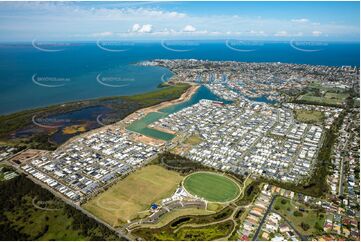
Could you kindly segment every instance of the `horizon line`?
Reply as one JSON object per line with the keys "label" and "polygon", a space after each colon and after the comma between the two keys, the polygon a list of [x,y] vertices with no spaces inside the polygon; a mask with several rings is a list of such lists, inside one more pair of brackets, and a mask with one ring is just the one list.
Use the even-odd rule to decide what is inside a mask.
{"label": "horizon line", "polygon": [[228,39],[124,39],[120,40],[116,39],[101,40],[103,39],[87,40],[46,40],[47,39],[41,40],[36,39],[30,40],[3,40],[5,41],[0,40],[0,44],[13,43],[27,43],[31,44],[35,40],[39,42],[50,42],[48,43],[57,42],[80,43],[96,43],[100,41],[103,42],[111,42],[115,41],[120,42],[150,42],[173,41],[197,41],[201,42],[232,41],[245,41],[260,42],[283,43],[288,43],[292,41],[300,42],[304,41],[305,42],[322,42],[345,43],[360,43],[360,40],[314,40],[302,39],[296,40],[298,39],[280,40],[270,40],[248,39],[226,38]]}

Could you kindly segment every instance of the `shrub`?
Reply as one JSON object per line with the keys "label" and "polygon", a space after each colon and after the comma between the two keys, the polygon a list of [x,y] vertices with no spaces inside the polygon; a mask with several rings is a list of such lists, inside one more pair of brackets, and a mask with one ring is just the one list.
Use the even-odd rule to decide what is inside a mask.
{"label": "shrub", "polygon": [[323,226],[321,226],[317,221],[314,226],[314,228],[320,231],[323,231]]}
{"label": "shrub", "polygon": [[298,211],[294,211],[293,214],[295,217],[300,217],[304,215],[302,213]]}
{"label": "shrub", "polygon": [[310,227],[310,225],[306,223],[302,222],[301,225],[302,229],[305,231],[307,231]]}

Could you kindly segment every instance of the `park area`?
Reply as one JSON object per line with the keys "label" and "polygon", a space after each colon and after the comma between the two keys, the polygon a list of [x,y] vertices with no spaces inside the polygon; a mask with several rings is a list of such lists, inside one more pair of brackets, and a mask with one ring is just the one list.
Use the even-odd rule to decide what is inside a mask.
{"label": "park area", "polygon": [[201,137],[198,135],[193,135],[189,137],[185,140],[186,145],[187,144],[194,145],[197,145],[203,141]]}
{"label": "park area", "polygon": [[318,235],[316,234],[322,233],[326,215],[323,211],[318,208],[311,208],[305,205],[289,199],[280,196],[276,198],[273,207],[273,211],[279,214],[286,220],[293,225],[296,230],[301,234],[305,236],[314,235]]}
{"label": "park area", "polygon": [[237,198],[240,193],[240,189],[238,184],[232,179],[224,175],[219,174],[211,172],[196,172],[186,177],[183,183],[184,188],[191,194],[205,199],[206,200],[212,202],[228,202],[233,200]]}
{"label": "park area", "polygon": [[98,217],[115,227],[133,219],[142,217],[142,214],[146,215],[149,208],[152,203],[157,202],[172,195],[182,180],[182,176],[176,172],[168,170],[162,167],[155,165],[149,165],[129,175],[115,184],[104,192],[98,195],[85,204],[83,207]]}
{"label": "park area", "polygon": [[299,110],[295,110],[295,118],[299,121],[304,123],[317,124],[322,124],[322,123],[324,119],[324,113],[320,111],[315,110],[311,110],[297,109]]}
{"label": "park area", "polygon": [[312,104],[322,105],[339,106],[343,106],[346,100],[349,96],[349,93],[347,89],[338,88],[334,87],[327,87],[323,86],[318,83],[313,83],[309,85],[308,90],[305,94],[301,95],[297,98],[297,101],[301,103]]}

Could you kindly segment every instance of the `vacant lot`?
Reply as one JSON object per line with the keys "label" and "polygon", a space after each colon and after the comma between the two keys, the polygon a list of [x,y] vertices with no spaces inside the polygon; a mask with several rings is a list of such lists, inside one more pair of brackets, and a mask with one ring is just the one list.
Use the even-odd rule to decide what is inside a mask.
{"label": "vacant lot", "polygon": [[324,113],[320,111],[314,110],[296,110],[295,113],[295,118],[301,122],[306,123],[312,123],[312,124],[316,123],[321,124],[323,121],[324,117]]}
{"label": "vacant lot", "polygon": [[203,141],[201,137],[198,135],[193,135],[189,137],[185,142],[186,144],[195,145],[196,145],[202,142]]}
{"label": "vacant lot", "polygon": [[190,175],[185,179],[183,184],[187,191],[194,195],[201,197],[209,201],[216,202],[225,202],[230,201],[234,199],[239,195],[240,191],[239,186],[232,179],[222,175],[216,173],[204,172],[198,172]]}
{"label": "vacant lot", "polygon": [[157,202],[171,195],[179,184],[183,178],[177,173],[155,165],[151,165],[138,170],[124,179],[120,181],[104,192],[100,194],[85,204],[83,207],[113,226],[117,226],[132,219],[142,216],[153,202]]}
{"label": "vacant lot", "polygon": [[277,197],[274,204],[273,209],[294,225],[298,232],[306,236],[321,233],[323,228],[323,225],[325,221],[326,214],[319,210],[310,208],[303,204],[298,203],[294,201],[291,202],[288,198],[281,197]]}

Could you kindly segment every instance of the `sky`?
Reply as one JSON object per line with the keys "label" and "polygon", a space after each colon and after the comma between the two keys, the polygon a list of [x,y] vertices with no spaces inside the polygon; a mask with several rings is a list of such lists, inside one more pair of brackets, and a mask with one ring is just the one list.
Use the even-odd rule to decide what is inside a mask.
{"label": "sky", "polygon": [[128,40],[207,39],[233,39],[256,40],[285,41],[293,40],[334,41],[355,41],[359,42],[360,30],[359,2],[166,2],[159,2],[0,2],[0,41],[31,41],[35,40],[49,41]]}

